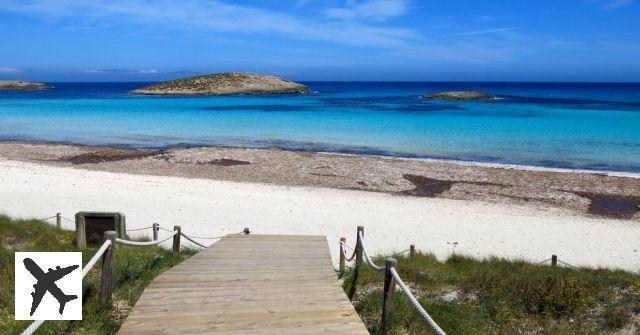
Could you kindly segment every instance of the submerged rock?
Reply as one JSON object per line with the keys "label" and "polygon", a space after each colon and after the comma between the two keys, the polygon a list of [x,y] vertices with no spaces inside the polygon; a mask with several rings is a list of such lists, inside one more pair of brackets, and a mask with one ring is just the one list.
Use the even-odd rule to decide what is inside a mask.
{"label": "submerged rock", "polygon": [[0,91],[5,90],[23,91],[38,90],[42,90],[47,89],[52,87],[51,85],[43,83],[39,83],[20,81],[16,81],[10,80],[12,81],[0,81]]}
{"label": "submerged rock", "polygon": [[448,92],[436,92],[427,94],[423,97],[432,99],[455,100],[488,100],[495,99],[495,96],[487,93],[475,91],[450,91]]}
{"label": "submerged rock", "polygon": [[134,94],[153,95],[233,95],[246,94],[250,95],[271,94],[289,94],[310,93],[311,91],[307,86],[278,77],[258,74],[242,73],[222,73],[197,76],[169,81],[130,91]]}

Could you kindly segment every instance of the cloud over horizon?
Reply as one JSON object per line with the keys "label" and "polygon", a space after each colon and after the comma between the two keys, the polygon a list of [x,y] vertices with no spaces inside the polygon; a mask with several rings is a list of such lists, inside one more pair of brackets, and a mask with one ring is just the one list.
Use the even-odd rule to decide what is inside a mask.
{"label": "cloud over horizon", "polygon": [[250,0],[235,2],[228,0],[36,0],[22,1],[0,0],[0,30],[20,32],[6,35],[0,43],[0,73],[5,77],[17,77],[37,73],[55,76],[60,73],[86,78],[140,76],[156,78],[178,72],[241,71],[287,73],[297,78],[313,79],[389,77],[433,79],[436,74],[464,79],[474,74],[480,78],[515,77],[520,73],[536,76],[551,75],[552,69],[565,69],[578,76],[595,66],[609,67],[599,72],[633,76],[639,57],[632,32],[639,26],[631,16],[639,3],[629,0],[584,0],[575,2],[498,0],[488,3],[466,0],[453,2],[406,0],[298,0],[291,3]]}

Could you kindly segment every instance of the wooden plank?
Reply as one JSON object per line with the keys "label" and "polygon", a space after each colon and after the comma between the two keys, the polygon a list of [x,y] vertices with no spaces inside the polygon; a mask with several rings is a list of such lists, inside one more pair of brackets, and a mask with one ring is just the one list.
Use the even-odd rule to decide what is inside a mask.
{"label": "wooden plank", "polygon": [[145,291],[133,308],[118,334],[140,335],[155,334],[362,334],[369,334],[337,281],[325,236],[270,235],[229,235],[201,252],[157,277]]}

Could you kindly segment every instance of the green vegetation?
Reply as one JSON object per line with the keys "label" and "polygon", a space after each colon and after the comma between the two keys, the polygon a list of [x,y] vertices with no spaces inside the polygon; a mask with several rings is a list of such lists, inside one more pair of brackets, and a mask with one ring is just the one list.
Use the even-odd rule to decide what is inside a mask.
{"label": "green vegetation", "polygon": [[[35,334],[115,334],[126,317],[129,311],[150,281],[160,273],[194,254],[196,250],[186,249],[179,255],[173,255],[171,251],[160,247],[120,247],[116,253],[116,279],[112,307],[101,307],[98,300],[100,281],[100,261],[87,275],[83,281],[83,321],[46,321]],[[29,325],[31,321],[14,321],[14,251],[82,251],[84,264],[95,254],[96,248],[79,249],[74,246],[75,233],[71,231],[59,230],[48,224],[34,220],[13,220],[5,216],[0,217],[0,334],[18,334]]]}
{"label": "green vegetation", "polygon": [[[640,275],[626,272],[601,269],[573,269],[499,259],[477,260],[460,256],[452,256],[443,263],[437,261],[434,255],[418,254],[414,258],[398,257],[398,272],[420,302],[447,334],[640,334]],[[383,274],[374,272],[362,264],[358,277],[356,294],[353,300],[356,309],[372,334],[378,334],[381,314]],[[391,314],[388,334],[429,334],[428,327],[401,292],[396,290],[393,300],[396,307]],[[344,276],[344,287],[347,292],[353,280],[353,269],[348,269]],[[383,259],[377,259],[376,264],[384,264]]]}

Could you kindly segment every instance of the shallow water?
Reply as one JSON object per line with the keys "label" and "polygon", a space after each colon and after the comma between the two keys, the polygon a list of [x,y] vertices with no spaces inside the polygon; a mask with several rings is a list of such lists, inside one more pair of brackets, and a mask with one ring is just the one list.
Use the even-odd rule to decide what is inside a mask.
{"label": "shallow water", "polygon": [[[444,158],[543,166],[640,172],[640,84],[615,84],[475,83],[348,83],[308,82],[316,94],[275,96],[179,97],[150,97],[128,95],[127,91],[146,85],[142,83],[54,83],[55,89],[35,92],[0,92],[0,139],[68,142],[95,145],[120,145],[144,148],[161,148],[175,146],[222,145],[317,150],[351,153]],[[444,90],[479,90],[498,95],[498,100],[461,102],[437,101],[420,98],[427,92]]]}

